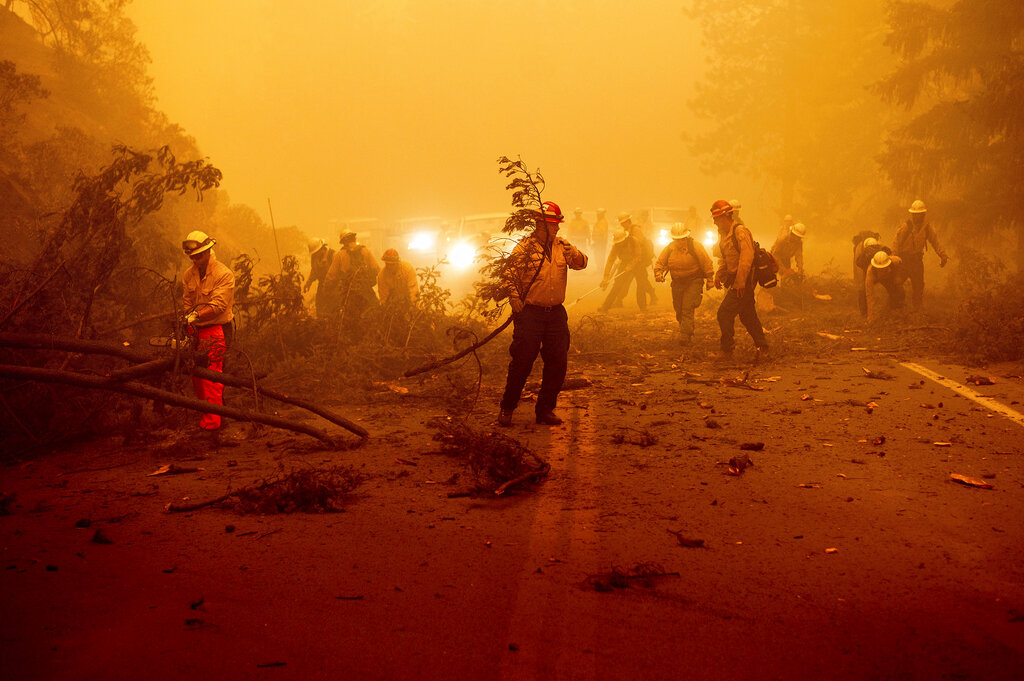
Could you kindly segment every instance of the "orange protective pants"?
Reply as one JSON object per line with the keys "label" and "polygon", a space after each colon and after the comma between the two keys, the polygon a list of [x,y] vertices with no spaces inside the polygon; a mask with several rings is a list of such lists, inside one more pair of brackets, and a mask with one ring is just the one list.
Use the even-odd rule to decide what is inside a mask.
{"label": "orange protective pants", "polygon": [[[223,328],[220,324],[196,329],[197,351],[206,354],[209,358],[209,364],[207,368],[212,371],[223,372],[223,359],[226,349],[226,344]],[[199,378],[192,376],[196,398],[218,405],[223,405],[223,384]],[[202,430],[215,430],[221,428],[221,416],[216,414],[204,413],[200,419],[199,425]]]}

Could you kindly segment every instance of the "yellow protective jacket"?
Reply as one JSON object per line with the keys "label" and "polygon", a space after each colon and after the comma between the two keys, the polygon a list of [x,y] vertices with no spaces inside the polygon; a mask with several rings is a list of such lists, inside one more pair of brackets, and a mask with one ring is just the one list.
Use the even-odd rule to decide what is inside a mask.
{"label": "yellow protective jacket", "polygon": [[398,263],[386,263],[377,276],[378,297],[382,306],[399,304],[412,305],[418,298],[418,284],[417,277],[414,267],[408,262],[402,261]]}
{"label": "yellow protective jacket", "polygon": [[194,264],[183,274],[183,309],[187,313],[193,310],[202,314],[206,309],[213,309],[217,314],[209,319],[205,314],[202,322],[193,324],[197,327],[205,327],[228,323],[234,319],[232,311],[235,282],[235,278],[232,270],[216,259],[211,252],[204,277],[201,278],[198,268]]}
{"label": "yellow protective jacket", "polygon": [[654,273],[656,278],[662,277],[666,272],[671,274],[673,280],[683,280],[697,277],[701,277],[710,282],[714,276],[714,267],[711,259],[701,243],[691,238],[675,239],[663,249],[654,266]]}
{"label": "yellow protective jacket", "polygon": [[733,288],[748,288],[754,256],[753,238],[749,229],[743,223],[734,223],[728,233],[720,234],[719,245],[722,255],[722,259],[715,276],[716,281]]}
{"label": "yellow protective jacket", "polygon": [[930,223],[925,223],[919,228],[915,229],[912,220],[907,220],[897,231],[894,243],[894,252],[901,257],[922,256],[928,242],[938,255],[944,260],[948,257],[939,242],[936,234]]}

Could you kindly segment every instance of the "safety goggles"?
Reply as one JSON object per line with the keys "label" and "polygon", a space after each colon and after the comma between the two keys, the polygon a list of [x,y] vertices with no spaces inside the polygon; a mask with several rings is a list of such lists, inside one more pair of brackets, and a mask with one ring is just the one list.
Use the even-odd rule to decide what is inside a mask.
{"label": "safety goggles", "polygon": [[202,241],[192,240],[186,240],[182,242],[182,249],[186,255],[192,255],[193,253],[200,252],[208,247],[213,245],[213,239],[208,237],[208,238]]}

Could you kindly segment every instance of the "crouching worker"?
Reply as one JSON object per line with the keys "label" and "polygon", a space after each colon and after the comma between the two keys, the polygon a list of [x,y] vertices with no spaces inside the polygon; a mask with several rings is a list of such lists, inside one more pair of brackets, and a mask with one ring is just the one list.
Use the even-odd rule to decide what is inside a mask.
{"label": "crouching worker", "polygon": [[691,344],[694,331],[694,313],[701,303],[704,286],[709,289],[713,286],[714,274],[714,266],[703,245],[692,238],[690,231],[681,223],[675,223],[671,229],[671,243],[667,245],[658,258],[654,267],[655,282],[664,282],[666,272],[671,274],[672,300],[680,330],[680,343],[685,346]]}
{"label": "crouching worker", "polygon": [[505,389],[500,405],[498,424],[506,427],[512,425],[512,416],[538,354],[543,358],[542,383],[537,397],[535,413],[537,424],[559,425],[563,420],[554,413],[558,394],[565,379],[570,336],[564,305],[568,269],[581,270],[587,266],[587,256],[563,238],[557,236],[560,224],[564,219],[556,203],[544,202],[542,215],[538,216],[534,232],[520,241],[512,251],[506,283],[513,315],[513,337],[509,352],[511,356]]}
{"label": "crouching worker", "polygon": [[867,317],[868,324],[875,324],[879,319],[880,307],[876,298],[875,285],[880,283],[888,293],[888,306],[892,309],[902,309],[905,302],[905,295],[903,284],[907,277],[905,266],[900,257],[893,255],[889,255],[885,250],[879,250],[873,255],[865,276],[865,290]]}
{"label": "crouching worker", "polygon": [[[233,336],[232,313],[235,278],[230,268],[217,260],[211,250],[216,241],[201,231],[192,231],[182,243],[183,251],[192,260],[192,266],[183,274],[183,305],[186,325],[196,341],[198,351],[209,357],[208,370],[222,372],[225,351]],[[218,405],[223,405],[223,384],[193,377],[193,384],[197,398]],[[221,416],[205,412],[200,419],[200,428],[207,431],[215,431],[221,427]]]}
{"label": "crouching worker", "polygon": [[377,276],[377,287],[380,303],[383,309],[386,325],[385,342],[397,339],[404,340],[407,334],[411,313],[418,297],[418,283],[415,269],[412,264],[401,260],[396,249],[392,248],[385,251],[381,257],[384,265]]}

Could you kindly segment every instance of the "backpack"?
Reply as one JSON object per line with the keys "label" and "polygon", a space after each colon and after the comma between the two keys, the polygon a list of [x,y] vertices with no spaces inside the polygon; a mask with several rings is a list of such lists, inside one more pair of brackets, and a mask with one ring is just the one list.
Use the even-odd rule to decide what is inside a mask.
{"label": "backpack", "polygon": [[[778,262],[770,252],[761,246],[758,242],[753,241],[754,257],[751,270],[751,277],[755,284],[759,284],[765,288],[772,288],[778,286],[778,280],[776,275],[779,270]],[[732,238],[738,252],[740,249],[735,234],[735,230],[733,230]]]}

